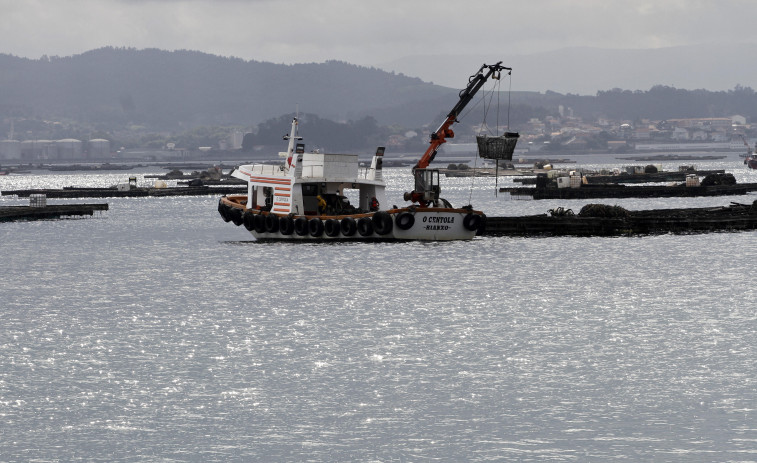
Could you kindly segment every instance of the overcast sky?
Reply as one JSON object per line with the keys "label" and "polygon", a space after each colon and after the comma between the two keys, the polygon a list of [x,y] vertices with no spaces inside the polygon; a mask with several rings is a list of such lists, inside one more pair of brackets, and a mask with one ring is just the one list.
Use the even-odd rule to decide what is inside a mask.
{"label": "overcast sky", "polygon": [[[48,55],[68,56],[104,46],[196,50],[219,55],[279,63],[319,62],[334,59],[367,66],[378,66],[409,55],[522,55],[575,46],[611,48],[654,48],[703,43],[757,43],[757,0],[537,0],[521,1],[491,0],[240,0],[187,1],[183,0],[0,0],[0,52],[32,58]],[[744,56],[743,60],[754,60],[754,56]]]}

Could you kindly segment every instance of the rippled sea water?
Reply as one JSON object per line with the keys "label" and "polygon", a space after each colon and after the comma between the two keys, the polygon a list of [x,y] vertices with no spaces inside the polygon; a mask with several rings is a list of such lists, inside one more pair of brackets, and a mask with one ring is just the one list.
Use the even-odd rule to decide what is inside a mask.
{"label": "rippled sea water", "polygon": [[[111,198],[71,202],[109,202],[110,210],[94,218],[0,224],[2,259],[0,345],[0,461],[552,461],[757,462],[757,293],[751,277],[757,259],[756,232],[605,238],[542,238],[478,237],[471,242],[310,244],[256,243],[245,229],[222,221],[216,210],[217,196],[178,198]],[[494,193],[494,179],[443,179],[443,193],[454,205],[473,204],[490,215],[536,214],[558,205],[578,210],[586,201],[516,201]],[[1,178],[0,190],[36,186],[102,186],[122,181],[125,174],[42,174]],[[753,196],[612,201],[633,209],[721,205],[757,199]],[[386,169],[391,197],[399,204],[411,180],[406,169]],[[742,181],[757,181],[757,175],[741,167],[736,157],[700,168],[728,168]],[[0,204],[23,204],[27,200],[1,199]]]}

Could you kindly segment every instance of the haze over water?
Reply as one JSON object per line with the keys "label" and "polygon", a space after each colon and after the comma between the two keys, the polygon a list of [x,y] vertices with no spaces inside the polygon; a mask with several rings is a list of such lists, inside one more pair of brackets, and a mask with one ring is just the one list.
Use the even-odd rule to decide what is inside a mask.
{"label": "haze over water", "polygon": [[[245,229],[222,221],[216,210],[217,197],[115,198],[71,202],[109,202],[110,210],[95,218],[0,224],[3,265],[0,332],[0,461],[672,461],[676,462],[757,461],[757,296],[750,277],[757,257],[754,232],[607,238],[537,238],[479,237],[470,242],[309,244],[255,243]],[[443,179],[441,194],[457,206],[470,203],[490,215],[536,214],[561,205],[578,211],[586,201],[518,201],[494,193],[494,179],[449,179]],[[13,176],[0,179],[0,189],[55,186],[106,186],[126,179],[123,173]],[[592,201],[638,209],[727,205],[732,201],[751,204],[757,195],[735,197]],[[390,200],[402,205],[401,194],[411,186],[409,169],[386,169]],[[699,164],[700,168],[726,168],[741,181],[757,181],[733,154],[726,160]],[[27,204],[26,200],[1,199],[0,204]]]}

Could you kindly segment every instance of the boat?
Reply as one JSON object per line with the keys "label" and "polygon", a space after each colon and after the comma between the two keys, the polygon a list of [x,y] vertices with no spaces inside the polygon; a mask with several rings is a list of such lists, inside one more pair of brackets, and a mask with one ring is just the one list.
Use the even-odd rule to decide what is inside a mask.
{"label": "boat", "polygon": [[746,148],[746,152],[739,156],[744,158],[743,163],[749,167],[753,169],[757,169],[757,145],[756,143],[754,149],[750,146],[746,139],[743,135],[740,135],[742,141]]}
{"label": "boat", "polygon": [[249,164],[236,167],[230,176],[247,181],[247,193],[220,197],[217,209],[224,221],[243,226],[258,240],[424,240],[428,241],[471,240],[485,225],[485,215],[471,206],[454,207],[440,195],[439,169],[428,168],[441,145],[454,136],[451,126],[456,122],[462,110],[490,77],[498,78],[502,70],[511,70],[499,64],[484,65],[469,80],[467,87],[459,93],[460,99],[436,132],[431,134],[429,147],[413,168],[414,190],[403,195],[410,205],[387,207],[386,187],[382,170],[385,147],[378,147],[369,164],[361,168],[356,154],[328,154],[315,151],[307,152],[298,131],[298,117],[293,118],[289,134],[284,137],[287,142],[287,150],[278,154],[284,161],[280,164]]}

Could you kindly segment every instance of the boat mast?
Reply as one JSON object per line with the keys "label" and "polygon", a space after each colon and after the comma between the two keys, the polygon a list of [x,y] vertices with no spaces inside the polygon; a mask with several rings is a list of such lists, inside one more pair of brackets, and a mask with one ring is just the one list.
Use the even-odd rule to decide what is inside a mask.
{"label": "boat mast", "polygon": [[296,166],[296,158],[294,154],[296,140],[302,140],[302,137],[297,135],[298,119],[297,117],[293,117],[291,128],[289,133],[283,137],[284,140],[288,140],[287,157],[287,162],[291,169]]}

